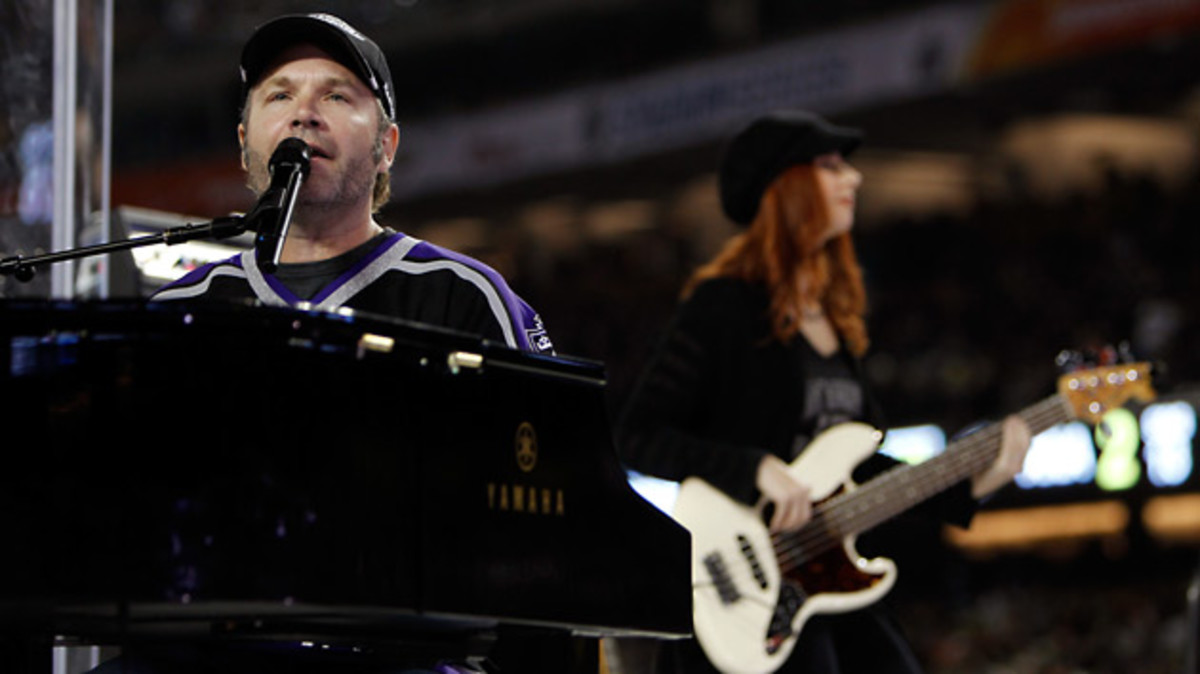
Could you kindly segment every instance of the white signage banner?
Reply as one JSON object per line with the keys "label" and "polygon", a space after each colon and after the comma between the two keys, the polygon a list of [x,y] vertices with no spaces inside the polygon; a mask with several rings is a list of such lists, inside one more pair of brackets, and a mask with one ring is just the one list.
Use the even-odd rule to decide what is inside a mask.
{"label": "white signage banner", "polygon": [[888,21],[789,42],[747,54],[688,65],[605,86],[582,88],[548,99],[537,100],[461,117],[413,122],[413,131],[402,131],[402,163],[393,170],[393,192],[400,196],[416,196],[450,189],[491,185],[555,171],[613,162],[686,147],[724,137],[737,124],[763,111],[781,107],[804,107],[828,113],[894,98],[915,96],[953,84],[985,14],[977,6],[935,8]]}

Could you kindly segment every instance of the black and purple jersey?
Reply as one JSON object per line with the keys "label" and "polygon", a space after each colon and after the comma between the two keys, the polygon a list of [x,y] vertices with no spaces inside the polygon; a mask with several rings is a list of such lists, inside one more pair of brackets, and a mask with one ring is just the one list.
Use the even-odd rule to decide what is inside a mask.
{"label": "black and purple jersey", "polygon": [[[295,306],[304,302],[318,310],[346,308],[438,326],[482,336],[519,349],[541,353],[553,353],[553,345],[537,313],[512,290],[498,272],[475,259],[398,232],[379,236],[373,247],[307,298],[299,297],[274,274],[267,274],[258,268],[253,250],[196,269],[152,294],[151,301],[208,299],[223,300],[256,300],[271,306]],[[284,274],[287,265],[281,265],[279,274]]]}

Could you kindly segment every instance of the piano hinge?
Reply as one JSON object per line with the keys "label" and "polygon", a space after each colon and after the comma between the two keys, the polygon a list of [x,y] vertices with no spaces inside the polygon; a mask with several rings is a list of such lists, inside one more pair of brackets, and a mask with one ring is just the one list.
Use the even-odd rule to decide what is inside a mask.
{"label": "piano hinge", "polygon": [[483,365],[483,359],[482,355],[474,353],[461,351],[456,351],[450,353],[447,357],[447,363],[452,374],[459,374],[460,370],[464,368],[468,368],[474,370],[480,370]]}
{"label": "piano hinge", "polygon": [[357,345],[357,358],[362,359],[366,352],[390,353],[394,347],[395,341],[392,337],[367,333],[361,336]]}

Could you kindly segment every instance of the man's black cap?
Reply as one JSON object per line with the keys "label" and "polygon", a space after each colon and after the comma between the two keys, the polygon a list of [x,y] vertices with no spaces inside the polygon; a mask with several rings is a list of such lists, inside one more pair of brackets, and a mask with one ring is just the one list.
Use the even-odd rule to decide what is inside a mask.
{"label": "man's black cap", "polygon": [[738,224],[747,225],[755,219],[763,192],[778,175],[791,166],[810,163],[818,156],[836,151],[847,157],[860,143],[863,135],[857,129],[835,126],[814,113],[801,110],[782,110],[769,113],[756,119],[735,135],[725,149],[719,172],[719,188],[722,206],[727,216]]}
{"label": "man's black cap", "polygon": [[376,43],[338,17],[325,13],[283,15],[259,26],[243,48],[240,65],[243,102],[251,89],[283,50],[298,44],[311,44],[324,50],[335,60],[354,72],[381,102],[389,119],[396,121],[396,109],[393,83],[385,55]]}

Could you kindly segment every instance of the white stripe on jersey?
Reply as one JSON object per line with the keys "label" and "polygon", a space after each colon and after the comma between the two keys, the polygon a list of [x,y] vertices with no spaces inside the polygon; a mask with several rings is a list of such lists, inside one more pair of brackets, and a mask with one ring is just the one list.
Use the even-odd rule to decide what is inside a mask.
{"label": "white stripe on jersey", "polygon": [[424,261],[405,260],[409,252],[424,241],[404,234],[404,238],[371,263],[319,305],[322,308],[332,308],[346,301],[360,290],[375,281],[388,271],[395,270],[415,275],[442,270],[449,270],[462,279],[471,283],[482,293],[501,328],[507,345],[513,348],[520,348],[513,329],[513,320],[503,299],[494,286],[483,273],[463,262],[448,258],[441,258]]}
{"label": "white stripe on jersey", "polygon": [[[363,289],[375,282],[389,271],[394,270],[416,275],[442,270],[448,270],[476,287],[484,296],[503,333],[506,345],[518,349],[522,348],[518,342],[513,326],[521,318],[510,316],[507,305],[485,274],[463,262],[449,258],[440,258],[424,261],[413,261],[404,259],[415,246],[422,244],[423,240],[404,234],[403,238],[349,279],[315,307],[322,310],[333,310],[343,305]],[[270,286],[257,266],[253,250],[242,253],[242,262],[249,285],[256,296],[265,303],[272,305],[287,305],[286,301]]]}
{"label": "white stripe on jersey", "polygon": [[332,293],[317,306],[323,309],[331,309],[342,305],[364,288],[376,281],[397,262],[401,261],[410,250],[422,241],[406,235],[381,255],[366,266]]}
{"label": "white stripe on jersey", "polygon": [[263,302],[270,306],[288,306],[289,302],[278,294],[267,282],[257,265],[255,251],[251,249],[241,254],[242,265],[246,270],[247,281],[255,295]]}
{"label": "white stripe on jersey", "polygon": [[213,279],[220,277],[246,278],[245,271],[232,264],[219,264],[211,269],[202,279],[199,283],[182,286],[165,288],[151,295],[151,301],[188,299],[202,295],[208,291]]}
{"label": "white stripe on jersey", "polygon": [[427,261],[402,261],[395,264],[393,268],[407,273],[418,274],[441,270],[450,270],[458,276],[476,286],[485,297],[503,332],[506,344],[513,348],[521,348],[514,335],[513,324],[505,303],[485,275],[469,266],[451,259],[439,259]]}

